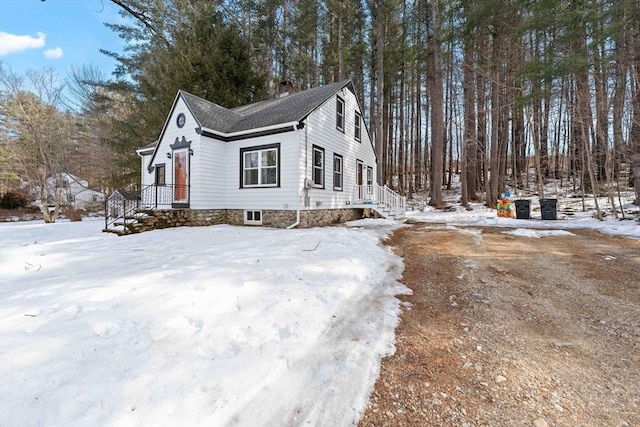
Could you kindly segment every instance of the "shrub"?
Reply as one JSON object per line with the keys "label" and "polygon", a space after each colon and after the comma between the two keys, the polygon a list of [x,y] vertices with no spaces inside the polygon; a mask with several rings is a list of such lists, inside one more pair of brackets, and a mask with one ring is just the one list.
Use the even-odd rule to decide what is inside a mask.
{"label": "shrub", "polygon": [[0,198],[0,208],[7,209],[15,209],[24,208],[28,207],[30,202],[26,194],[19,190],[9,190],[3,194]]}
{"label": "shrub", "polygon": [[82,221],[82,215],[81,211],[72,206],[68,206],[66,207],[65,207],[63,212],[64,216],[72,222]]}

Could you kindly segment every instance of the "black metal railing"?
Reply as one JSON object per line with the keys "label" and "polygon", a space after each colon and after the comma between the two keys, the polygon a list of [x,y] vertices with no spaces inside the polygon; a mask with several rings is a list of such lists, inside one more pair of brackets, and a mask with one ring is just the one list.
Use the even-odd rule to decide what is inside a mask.
{"label": "black metal railing", "polygon": [[189,196],[189,186],[172,184],[162,185],[151,184],[143,187],[140,193],[128,193],[119,191],[111,195],[105,202],[105,229],[121,226],[126,230],[127,226],[135,223],[139,215],[142,215],[141,210],[146,209],[170,208],[175,205],[184,205],[188,204]]}
{"label": "black metal railing", "polygon": [[156,209],[161,205],[165,205],[170,206],[175,203],[188,203],[189,195],[189,186],[187,185],[172,184],[162,185],[151,184],[143,188],[141,194],[141,207],[152,209]]}
{"label": "black metal railing", "polygon": [[134,223],[136,219],[135,215],[139,208],[140,199],[131,198],[110,197],[105,202],[105,229],[108,229],[113,226],[123,226],[125,230],[127,225]]}

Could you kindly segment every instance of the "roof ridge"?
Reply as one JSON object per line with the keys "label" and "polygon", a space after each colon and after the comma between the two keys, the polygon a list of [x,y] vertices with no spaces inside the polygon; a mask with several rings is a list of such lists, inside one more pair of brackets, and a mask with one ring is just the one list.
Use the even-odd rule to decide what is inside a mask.
{"label": "roof ridge", "polygon": [[311,88],[282,97],[275,98],[259,101],[230,109],[224,107],[181,89],[179,91],[188,107],[201,126],[224,133],[240,132],[302,120],[341,89],[352,83],[351,78],[336,82]]}
{"label": "roof ridge", "polygon": [[210,101],[206,99],[182,89],[179,89],[178,92],[192,97],[197,99],[197,100],[211,105],[217,108],[223,109],[229,112],[234,112],[233,109],[227,108],[220,105],[212,101]]}

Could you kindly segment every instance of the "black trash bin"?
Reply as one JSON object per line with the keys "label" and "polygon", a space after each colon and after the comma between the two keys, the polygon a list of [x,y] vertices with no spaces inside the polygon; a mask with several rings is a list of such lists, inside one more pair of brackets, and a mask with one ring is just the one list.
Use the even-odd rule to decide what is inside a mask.
{"label": "black trash bin", "polygon": [[517,219],[529,219],[530,217],[530,200],[515,200],[515,204],[516,216]]}
{"label": "black trash bin", "polygon": [[541,213],[541,220],[557,220],[557,199],[540,199]]}

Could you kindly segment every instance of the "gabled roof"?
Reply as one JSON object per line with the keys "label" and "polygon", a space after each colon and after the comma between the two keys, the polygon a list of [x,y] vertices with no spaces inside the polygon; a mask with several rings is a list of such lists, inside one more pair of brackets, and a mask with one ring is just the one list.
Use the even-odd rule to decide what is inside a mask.
{"label": "gabled roof", "polygon": [[303,91],[278,98],[259,102],[231,109],[227,109],[218,105],[181,90],[179,93],[201,126],[208,129],[227,134],[263,128],[291,122],[301,121],[317,108],[343,88],[347,88],[354,91],[351,79]]}
{"label": "gabled roof", "polygon": [[[293,130],[292,124],[303,120],[344,88],[355,94],[355,90],[352,81],[349,79],[338,82],[306,90],[285,96],[255,103],[231,109],[227,109],[223,107],[182,90],[178,91],[170,113],[166,120],[158,140],[137,150],[138,155],[143,156],[152,154],[147,164],[151,165],[156,155],[158,148],[178,99],[182,98],[200,128],[195,131],[205,134],[208,130],[219,134],[219,138],[224,141],[230,141],[240,139],[249,134],[280,125],[286,125],[290,126],[288,130]],[[375,148],[371,140],[372,147],[375,154]],[[366,124],[363,129],[368,133]],[[363,107],[359,105],[361,112]]]}

